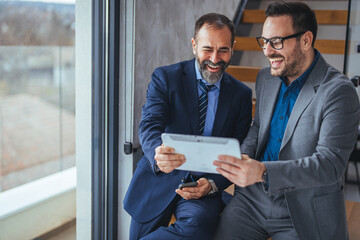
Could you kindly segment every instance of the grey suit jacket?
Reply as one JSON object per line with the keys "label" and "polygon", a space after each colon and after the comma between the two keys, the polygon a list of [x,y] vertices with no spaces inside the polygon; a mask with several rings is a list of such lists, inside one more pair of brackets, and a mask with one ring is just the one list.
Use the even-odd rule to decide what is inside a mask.
{"label": "grey suit jacket", "polygon": [[[292,221],[300,239],[321,239],[325,240],[334,239],[338,240],[347,239],[346,219],[342,179],[351,152],[355,144],[359,122],[359,100],[353,84],[342,74],[326,63],[321,55],[301,90],[288,121],[277,161],[269,162],[264,162],[268,173],[269,186],[267,191],[271,196],[284,193],[288,206]],[[254,121],[246,138],[241,147],[242,152],[255,159],[260,159],[266,146],[271,120],[281,83],[281,79],[270,75],[270,68],[266,67],[259,72],[256,83],[256,111]]]}

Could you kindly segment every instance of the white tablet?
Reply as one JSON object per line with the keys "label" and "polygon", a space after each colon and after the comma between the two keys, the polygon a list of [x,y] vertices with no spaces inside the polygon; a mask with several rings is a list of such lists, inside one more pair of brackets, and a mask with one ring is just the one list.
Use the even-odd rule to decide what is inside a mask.
{"label": "white tablet", "polygon": [[175,149],[175,152],[184,155],[186,159],[185,163],[177,169],[179,170],[198,171],[196,172],[218,173],[216,170],[216,166],[213,165],[213,161],[218,159],[218,155],[228,155],[236,157],[241,159],[240,145],[238,140],[234,138],[213,137],[207,136],[200,136],[177,134],[163,133],[161,137],[163,142],[165,146],[169,146]]}

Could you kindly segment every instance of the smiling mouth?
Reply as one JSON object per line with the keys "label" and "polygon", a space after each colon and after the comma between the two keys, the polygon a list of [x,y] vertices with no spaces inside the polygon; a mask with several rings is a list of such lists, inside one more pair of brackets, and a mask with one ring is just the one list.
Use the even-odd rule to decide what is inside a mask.
{"label": "smiling mouth", "polygon": [[215,72],[219,70],[221,66],[220,65],[206,64],[208,70],[214,72]]}
{"label": "smiling mouth", "polygon": [[269,58],[270,64],[271,62],[271,66],[274,70],[275,69],[279,68],[281,63],[283,62],[284,58],[282,57],[278,57],[274,58]]}

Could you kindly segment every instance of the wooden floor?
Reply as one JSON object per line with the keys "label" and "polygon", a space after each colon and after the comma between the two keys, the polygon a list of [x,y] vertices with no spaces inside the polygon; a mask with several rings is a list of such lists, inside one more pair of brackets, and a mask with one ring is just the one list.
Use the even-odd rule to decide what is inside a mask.
{"label": "wooden floor", "polygon": [[65,224],[57,229],[54,230],[48,233],[38,237],[33,240],[76,240],[76,219],[74,219],[74,220]]}
{"label": "wooden floor", "polygon": [[348,225],[349,236],[350,240],[359,240],[360,238],[360,202],[356,202],[346,201],[346,209]]}

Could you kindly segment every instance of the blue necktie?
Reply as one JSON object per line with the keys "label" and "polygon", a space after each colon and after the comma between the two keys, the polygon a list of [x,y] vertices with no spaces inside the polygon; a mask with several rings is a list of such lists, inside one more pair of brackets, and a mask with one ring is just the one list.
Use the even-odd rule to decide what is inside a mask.
{"label": "blue necktie", "polygon": [[201,94],[199,98],[199,135],[203,135],[206,117],[208,102],[208,97],[207,95],[208,91],[215,85],[208,85],[204,84],[201,80],[198,80],[201,91]]}

